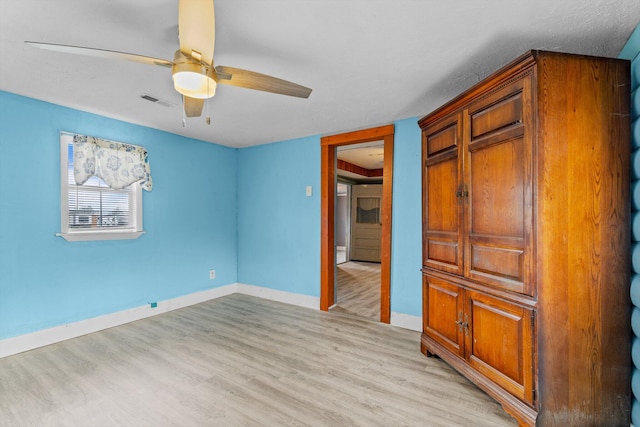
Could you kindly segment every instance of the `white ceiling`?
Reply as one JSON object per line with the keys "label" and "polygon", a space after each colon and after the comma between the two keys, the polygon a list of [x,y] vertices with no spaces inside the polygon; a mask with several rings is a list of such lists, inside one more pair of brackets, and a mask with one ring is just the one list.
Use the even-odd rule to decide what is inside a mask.
{"label": "white ceiling", "polygon": [[[202,118],[189,119],[183,128],[180,96],[173,90],[169,68],[44,51],[24,44],[25,40],[85,46],[140,54],[172,60],[177,46],[177,0],[0,0],[0,90],[11,92],[227,146],[242,147],[313,135],[326,135],[387,124],[400,119],[423,116],[529,49],[540,49],[616,57],[640,20],[639,0],[446,0],[216,0],[216,64],[248,69],[286,79],[314,89],[308,100],[221,85],[208,104],[211,126]],[[174,107],[165,107],[138,98],[146,93],[173,103]]]}

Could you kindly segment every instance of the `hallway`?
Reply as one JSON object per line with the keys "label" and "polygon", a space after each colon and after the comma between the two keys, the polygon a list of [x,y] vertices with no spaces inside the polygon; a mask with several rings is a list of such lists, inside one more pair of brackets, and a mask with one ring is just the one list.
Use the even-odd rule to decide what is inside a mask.
{"label": "hallway", "polygon": [[337,300],[337,304],[330,310],[354,314],[372,320],[379,321],[380,317],[380,264],[376,263],[351,261],[337,265],[337,278],[336,282]]}

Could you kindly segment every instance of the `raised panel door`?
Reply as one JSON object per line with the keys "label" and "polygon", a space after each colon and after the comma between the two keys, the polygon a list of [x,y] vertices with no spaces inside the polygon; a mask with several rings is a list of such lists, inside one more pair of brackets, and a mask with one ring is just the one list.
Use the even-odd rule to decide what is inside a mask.
{"label": "raised panel door", "polygon": [[515,396],[527,403],[533,403],[533,333],[534,311],[482,293],[466,290],[466,303],[465,312],[468,316],[468,332],[465,345],[465,357],[470,365]]}
{"label": "raised panel door", "polygon": [[531,132],[529,128],[531,99],[529,93],[529,81],[526,77],[511,84],[482,100],[472,104],[466,112],[466,122],[465,136],[469,138],[464,152],[465,160],[465,182],[468,186],[468,199],[466,203],[465,276],[491,285],[525,294],[533,294],[531,273],[532,197],[532,147]]}
{"label": "raised panel door", "polygon": [[465,331],[464,314],[464,289],[456,285],[428,275],[423,275],[423,329],[424,333],[458,356],[464,357],[464,335]]}
{"label": "raised panel door", "polygon": [[456,274],[463,274],[462,203],[461,193],[462,169],[459,156],[462,144],[462,133],[461,114],[456,114],[428,128],[423,131],[423,149],[424,163],[423,178],[424,182],[423,207],[423,228],[424,232],[423,247],[423,265],[429,267]]}

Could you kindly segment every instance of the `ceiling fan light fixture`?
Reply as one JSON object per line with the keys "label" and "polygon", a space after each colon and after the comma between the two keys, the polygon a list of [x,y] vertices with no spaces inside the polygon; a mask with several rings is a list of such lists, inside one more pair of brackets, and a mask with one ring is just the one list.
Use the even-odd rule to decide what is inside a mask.
{"label": "ceiling fan light fixture", "polygon": [[208,68],[204,64],[191,60],[183,55],[178,58],[178,53],[176,53],[176,60],[172,68],[172,76],[175,90],[185,96],[200,99],[206,99],[214,96],[217,85],[214,72],[212,68]]}

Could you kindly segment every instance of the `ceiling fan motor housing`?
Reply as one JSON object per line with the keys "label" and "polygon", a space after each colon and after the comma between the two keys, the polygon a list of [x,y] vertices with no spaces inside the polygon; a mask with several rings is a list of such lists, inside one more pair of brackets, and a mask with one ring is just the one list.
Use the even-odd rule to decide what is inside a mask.
{"label": "ceiling fan motor housing", "polygon": [[217,77],[214,69],[186,55],[179,50],[175,52],[174,63],[172,70],[172,76],[175,90],[185,96],[200,99],[206,99],[214,96],[217,84]]}

